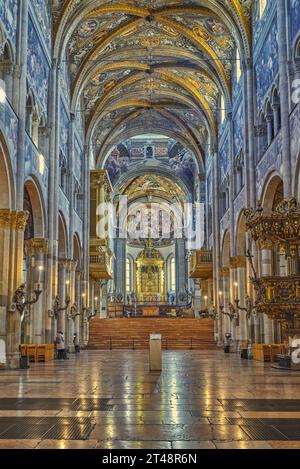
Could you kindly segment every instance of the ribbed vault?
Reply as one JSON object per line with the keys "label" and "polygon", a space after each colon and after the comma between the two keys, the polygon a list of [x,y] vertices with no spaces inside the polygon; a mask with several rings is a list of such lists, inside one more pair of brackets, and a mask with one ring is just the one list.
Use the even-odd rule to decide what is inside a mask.
{"label": "ribbed vault", "polygon": [[241,0],[187,0],[183,1],[171,0],[127,0],[123,2],[113,0],[101,1],[89,0],[82,2],[77,0],[57,1],[55,3],[55,55],[59,61],[66,60],[70,62],[72,86],[72,112],[84,112],[85,117],[87,141],[92,144],[96,164],[100,167],[106,154],[112,146],[141,131],[141,123],[154,132],[162,129],[166,134],[173,135],[193,151],[201,164],[205,165],[205,155],[217,139],[217,122],[221,94],[229,111],[231,106],[231,73],[236,47],[244,58],[249,56],[250,45],[249,32],[249,7],[252,2]]}

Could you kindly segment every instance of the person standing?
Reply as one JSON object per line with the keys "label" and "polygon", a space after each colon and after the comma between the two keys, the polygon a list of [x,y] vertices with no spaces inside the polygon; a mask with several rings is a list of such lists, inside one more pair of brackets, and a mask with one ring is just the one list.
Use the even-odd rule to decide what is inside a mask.
{"label": "person standing", "polygon": [[75,353],[80,353],[80,345],[77,333],[74,333],[73,342],[74,347],[75,349]]}
{"label": "person standing", "polygon": [[55,344],[56,344],[57,355],[57,359],[64,359],[66,355],[65,347],[65,343],[64,336],[62,331],[58,331],[60,332],[57,332]]}

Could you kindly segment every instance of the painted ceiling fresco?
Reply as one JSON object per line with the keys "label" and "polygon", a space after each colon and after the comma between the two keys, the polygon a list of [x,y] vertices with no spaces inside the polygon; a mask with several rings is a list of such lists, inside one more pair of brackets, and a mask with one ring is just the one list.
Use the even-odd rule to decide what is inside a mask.
{"label": "painted ceiling fresco", "polygon": [[211,135],[216,133],[220,95],[229,97],[231,93],[231,77],[238,37],[242,37],[238,28],[243,27],[243,37],[247,37],[249,30],[249,13],[252,0],[206,0],[127,0],[123,2],[112,0],[95,1],[65,0],[53,0],[55,32],[66,31],[67,53],[66,60],[70,63],[72,96],[72,101],[74,108],[81,101],[87,134],[92,136],[95,165],[102,166],[109,150],[127,140],[146,125],[147,131],[161,132],[178,141],[200,160],[204,160],[205,153],[209,153]]}

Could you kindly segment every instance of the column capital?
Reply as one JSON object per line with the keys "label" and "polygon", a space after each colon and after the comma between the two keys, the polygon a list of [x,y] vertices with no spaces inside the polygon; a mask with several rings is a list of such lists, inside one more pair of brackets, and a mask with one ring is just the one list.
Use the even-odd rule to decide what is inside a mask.
{"label": "column capital", "polygon": [[38,254],[47,254],[48,252],[48,246],[49,244],[48,239],[36,238],[31,238],[33,239],[26,240],[25,243],[25,250],[27,255],[32,256]]}
{"label": "column capital", "polygon": [[71,272],[75,272],[78,264],[78,261],[76,260],[69,260],[68,265],[69,269]]}
{"label": "column capital", "polygon": [[60,270],[65,269],[69,268],[68,267],[68,265],[69,259],[58,259],[58,266]]}
{"label": "column capital", "polygon": [[0,227],[5,228],[10,228],[19,231],[24,231],[25,229],[29,214],[27,211],[12,211],[9,209],[0,209]]}
{"label": "column capital", "polygon": [[223,277],[229,277],[230,275],[230,268],[228,267],[221,267],[220,270],[220,276]]}
{"label": "column capital", "polygon": [[260,240],[259,243],[259,249],[262,250],[272,250],[273,246],[273,245],[272,241],[268,240]]}
{"label": "column capital", "polygon": [[236,256],[230,258],[230,267],[231,269],[242,268],[246,268],[247,264],[247,260],[245,256]]}

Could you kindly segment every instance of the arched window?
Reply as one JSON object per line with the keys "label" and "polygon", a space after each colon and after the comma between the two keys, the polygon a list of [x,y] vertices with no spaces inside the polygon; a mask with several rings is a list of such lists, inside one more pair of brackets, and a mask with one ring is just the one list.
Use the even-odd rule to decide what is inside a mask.
{"label": "arched window", "polygon": [[267,3],[268,0],[259,0],[259,15],[260,19],[262,18],[266,9]]}
{"label": "arched window", "polygon": [[224,123],[226,115],[225,108],[225,100],[223,94],[221,96],[221,101],[220,105],[221,105],[220,115],[220,119],[221,125]]}
{"label": "arched window", "polygon": [[237,82],[239,82],[242,74],[241,59],[239,50],[237,47],[236,52],[236,78]]}
{"label": "arched window", "polygon": [[127,292],[131,292],[131,263],[129,258],[127,258],[126,261],[126,290]]}
{"label": "arched window", "polygon": [[[12,49],[9,43],[7,41],[2,48],[2,55],[0,52],[0,60],[1,64],[0,75],[0,86],[2,90],[2,94],[11,101],[13,93],[13,65],[14,63]],[[0,29],[0,43],[5,40],[1,38],[2,34]]]}
{"label": "arched window", "polygon": [[175,263],[175,259],[173,256],[170,263],[170,289],[173,293],[176,289],[176,274]]}

